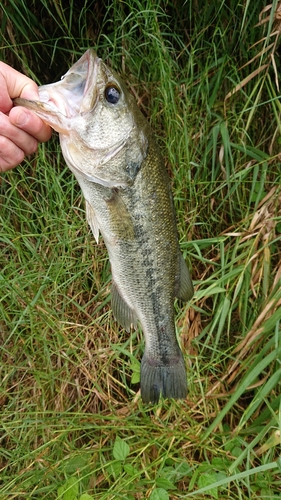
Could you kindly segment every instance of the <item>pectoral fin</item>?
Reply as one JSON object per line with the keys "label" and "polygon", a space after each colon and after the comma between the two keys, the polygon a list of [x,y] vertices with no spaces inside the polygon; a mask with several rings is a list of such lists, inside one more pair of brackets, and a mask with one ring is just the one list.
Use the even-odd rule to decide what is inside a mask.
{"label": "pectoral fin", "polygon": [[98,244],[99,236],[99,228],[95,213],[93,208],[91,204],[86,200],[86,217],[92,231],[95,239]]}
{"label": "pectoral fin", "polygon": [[134,226],[131,215],[125,203],[120,194],[118,189],[111,189],[111,198],[105,199],[109,213],[112,230],[118,238],[129,241],[135,239],[135,233]]}
{"label": "pectoral fin", "polygon": [[178,289],[176,293],[176,297],[180,299],[180,300],[187,301],[191,299],[193,295],[194,291],[193,285],[189,271],[182,255],[181,253],[179,258],[180,260],[180,274],[179,278]]}
{"label": "pectoral fin", "polygon": [[114,282],[113,281],[111,292],[112,297],[111,300],[111,304],[114,316],[118,323],[129,332],[131,327],[137,328],[137,318],[134,311],[129,307],[120,294]]}

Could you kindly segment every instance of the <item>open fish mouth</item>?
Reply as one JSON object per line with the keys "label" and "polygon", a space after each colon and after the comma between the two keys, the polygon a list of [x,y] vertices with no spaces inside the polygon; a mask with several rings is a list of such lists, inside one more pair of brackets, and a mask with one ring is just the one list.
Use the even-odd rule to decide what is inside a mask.
{"label": "open fish mouth", "polygon": [[[101,61],[93,50],[89,49],[83,55],[69,70],[60,81],[39,87],[39,101],[30,101],[25,99],[19,98],[14,99],[14,104],[23,106],[33,111],[56,130],[62,134],[66,125],[62,126],[62,122],[66,119],[72,118],[89,111],[94,108],[97,100],[97,78],[99,65]],[[58,114],[62,115],[60,121]],[[53,117],[56,116],[56,121]]]}
{"label": "open fish mouth", "polygon": [[49,106],[57,110],[69,118],[88,111],[93,108],[97,97],[95,90],[99,64],[100,60],[93,50],[89,49],[70,69],[62,78],[61,81],[52,84],[41,86],[39,89],[40,102],[49,104]]}

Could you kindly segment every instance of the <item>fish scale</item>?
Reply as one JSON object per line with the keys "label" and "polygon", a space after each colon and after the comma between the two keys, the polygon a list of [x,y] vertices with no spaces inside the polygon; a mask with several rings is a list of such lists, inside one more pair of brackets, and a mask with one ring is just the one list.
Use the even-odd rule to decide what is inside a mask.
{"label": "fish scale", "polygon": [[174,298],[189,300],[193,294],[192,281],[179,248],[175,214],[168,175],[161,154],[150,127],[118,75],[104,64],[90,49],[70,69],[61,81],[39,88],[40,102],[15,99],[16,104],[29,108],[59,132],[63,156],[79,183],[85,198],[87,219],[97,242],[100,231],[108,251],[112,273],[112,309],[117,321],[128,330],[140,322],[145,338],[145,349],[141,364],[141,395],[144,402],[158,402],[161,395],[168,398],[185,398],[187,393],[187,379],[184,359],[177,341],[174,320]]}

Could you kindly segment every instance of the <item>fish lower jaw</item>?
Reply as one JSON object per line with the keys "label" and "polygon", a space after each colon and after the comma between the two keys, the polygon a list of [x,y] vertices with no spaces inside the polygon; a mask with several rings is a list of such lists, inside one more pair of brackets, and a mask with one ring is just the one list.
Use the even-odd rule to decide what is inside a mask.
{"label": "fish lower jaw", "polygon": [[140,381],[141,387],[141,395],[144,403],[157,403],[161,395],[165,398],[181,399],[185,399],[187,395],[187,379],[184,359],[181,352],[178,356],[169,358],[164,361],[150,357],[145,354],[142,359],[141,366],[141,377]]}

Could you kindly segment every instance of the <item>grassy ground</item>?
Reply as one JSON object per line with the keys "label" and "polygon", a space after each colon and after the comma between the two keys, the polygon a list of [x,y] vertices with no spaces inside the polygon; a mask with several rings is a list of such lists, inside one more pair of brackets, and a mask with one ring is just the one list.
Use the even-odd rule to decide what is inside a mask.
{"label": "grassy ground", "polygon": [[158,406],[143,405],[138,394],[139,364],[144,346],[140,330],[129,335],[113,321],[109,298],[110,270],[103,241],[96,245],[85,221],[84,204],[80,191],[62,159],[56,136],[36,154],[12,172],[2,175],[0,183],[0,299],[1,372],[0,499],[26,499],[74,500],[211,498],[236,500],[281,498],[280,434],[281,426],[280,376],[281,265],[280,156],[281,130],[279,93],[279,34],[281,28],[276,1],[266,9],[261,0],[198,2],[113,1],[102,7],[101,2],[48,1],[29,2],[10,0],[1,3],[1,58],[45,84],[57,80],[89,46],[123,75],[158,137],[171,176],[182,252],[191,266],[196,292],[189,305],[176,304],[176,322],[188,369],[189,393],[186,401],[161,401]]}

